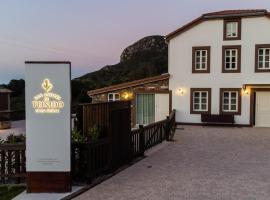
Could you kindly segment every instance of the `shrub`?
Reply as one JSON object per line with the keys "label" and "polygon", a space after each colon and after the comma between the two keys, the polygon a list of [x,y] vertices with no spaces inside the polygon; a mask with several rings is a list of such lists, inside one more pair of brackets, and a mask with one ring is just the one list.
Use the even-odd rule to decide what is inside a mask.
{"label": "shrub", "polygon": [[18,135],[16,135],[12,134],[8,136],[5,142],[6,143],[14,144],[17,143],[24,143],[26,139],[25,137],[26,136],[22,134]]}
{"label": "shrub", "polygon": [[81,131],[77,130],[76,126],[72,131],[72,142],[79,143],[83,143],[85,140],[84,136],[81,134]]}
{"label": "shrub", "polygon": [[101,132],[100,128],[96,125],[94,125],[94,126],[88,129],[88,134],[90,137],[92,141],[96,142],[99,138]]}

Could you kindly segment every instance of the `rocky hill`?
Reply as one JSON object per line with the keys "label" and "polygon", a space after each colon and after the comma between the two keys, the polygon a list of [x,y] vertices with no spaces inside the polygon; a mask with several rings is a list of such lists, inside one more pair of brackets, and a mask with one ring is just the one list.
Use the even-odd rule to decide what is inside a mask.
{"label": "rocky hill", "polygon": [[82,76],[73,80],[73,99],[77,99],[78,102],[84,102],[84,100],[89,100],[85,96],[87,90],[90,90],[112,85],[144,78],[159,75],[167,72],[168,66],[167,68],[168,59],[167,61],[168,48],[163,36],[148,36],[136,42],[125,49],[122,53],[120,57],[120,61],[118,64],[105,66],[99,70]]}

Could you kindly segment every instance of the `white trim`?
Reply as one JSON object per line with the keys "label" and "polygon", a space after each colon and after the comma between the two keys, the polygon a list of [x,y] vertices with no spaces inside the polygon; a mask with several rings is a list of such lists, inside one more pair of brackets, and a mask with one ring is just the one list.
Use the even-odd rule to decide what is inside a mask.
{"label": "white trim", "polygon": [[[226,37],[229,38],[234,38],[238,37],[238,27],[239,29],[238,24],[238,22],[227,22],[226,25]],[[234,34],[236,35],[233,35]]]}
{"label": "white trim", "polygon": [[[193,91],[192,97],[193,99],[193,111],[199,112],[203,112],[208,111],[208,91]],[[199,93],[199,97],[197,97],[195,98],[195,93]],[[199,102],[197,103],[195,103],[195,99],[197,98],[199,99]],[[195,108],[195,104],[199,105],[199,109],[197,109]],[[202,104],[204,104],[205,104],[206,108],[204,109],[202,109]],[[202,93],[206,93],[206,97],[202,97]],[[206,100],[206,102],[204,103],[202,101],[203,98],[207,99]]]}
{"label": "white trim", "polygon": [[[198,71],[203,70],[207,70],[208,60],[207,61],[208,54],[208,50],[202,49],[197,49],[199,50],[195,50],[195,70]],[[205,56],[202,55],[203,52],[205,52]],[[202,58],[203,59],[204,57],[205,61],[203,62]],[[197,52],[199,52],[199,54],[197,57]],[[197,58],[199,58],[199,62],[198,63]],[[197,68],[197,65],[199,65],[199,68]],[[203,66],[204,63],[204,68]]]}
{"label": "white trim", "polygon": [[[116,101],[120,101],[120,94],[118,93],[108,93],[108,102]],[[112,95],[112,98],[110,98],[110,95]],[[117,95],[118,97],[119,98],[116,97]]]}
{"label": "white trim", "polygon": [[[223,91],[222,98],[222,111],[225,112],[238,112],[238,101],[239,95],[238,91]],[[224,93],[228,93],[228,103],[225,104],[224,102],[225,96],[224,98]],[[232,93],[236,93],[235,103],[232,103]],[[224,110],[224,105],[227,105],[228,107],[228,109],[226,110]],[[234,104],[236,108],[235,110],[231,109]]]}
{"label": "white trim", "polygon": [[[225,54],[224,59],[225,59],[224,63],[225,63],[224,69],[227,70],[237,70],[238,66],[238,49],[231,48],[233,49],[225,49]],[[235,58],[235,62],[232,61],[233,57],[236,57]],[[229,56],[227,56],[227,52],[229,52]],[[227,58],[229,58],[229,62],[227,62]],[[235,67],[233,68],[232,66],[234,63]],[[233,56],[233,52],[235,52],[235,55]],[[227,64],[229,64],[229,67],[227,67]]]}
{"label": "white trim", "polygon": [[[270,69],[270,48],[258,48],[258,69]],[[261,50],[263,50],[263,54],[261,56],[260,51]],[[266,54],[266,50],[268,50],[268,54]],[[266,56],[268,56],[268,60],[266,60]],[[262,57],[262,61],[260,61],[260,57]],[[268,67],[266,67],[266,63],[268,63]],[[262,66],[260,65],[261,63],[262,65]]]}

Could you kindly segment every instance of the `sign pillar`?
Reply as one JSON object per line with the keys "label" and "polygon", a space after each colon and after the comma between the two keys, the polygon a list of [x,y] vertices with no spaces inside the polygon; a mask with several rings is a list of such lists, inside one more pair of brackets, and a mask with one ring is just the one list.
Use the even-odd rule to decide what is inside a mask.
{"label": "sign pillar", "polygon": [[71,88],[70,84],[71,64],[70,62],[45,62],[25,61],[26,72],[25,76],[26,84],[25,102],[26,106],[26,159],[27,181],[27,192],[31,193],[42,192],[67,192],[71,191],[71,116]]}

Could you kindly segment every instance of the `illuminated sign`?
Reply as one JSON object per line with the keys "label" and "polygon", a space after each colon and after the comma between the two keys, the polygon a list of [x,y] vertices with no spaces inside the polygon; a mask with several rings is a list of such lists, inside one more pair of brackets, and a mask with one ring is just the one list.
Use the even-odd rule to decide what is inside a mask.
{"label": "illuminated sign", "polygon": [[32,106],[34,109],[36,113],[60,113],[61,110],[64,106],[64,102],[62,101],[62,97],[58,94],[51,92],[53,88],[53,84],[51,83],[49,79],[44,79],[42,84],[41,85],[41,86],[44,91],[44,93],[37,94],[37,95],[33,97]]}

